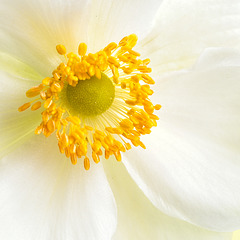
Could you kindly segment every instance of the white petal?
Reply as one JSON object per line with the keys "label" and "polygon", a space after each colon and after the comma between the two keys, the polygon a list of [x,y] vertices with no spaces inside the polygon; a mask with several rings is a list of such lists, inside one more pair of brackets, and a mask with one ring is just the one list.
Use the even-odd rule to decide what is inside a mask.
{"label": "white petal", "polygon": [[109,181],[115,197],[118,209],[118,221],[117,230],[112,240],[133,239],[143,240],[147,239],[156,240],[160,239],[179,240],[227,240],[231,240],[231,233],[218,233],[209,231],[192,225],[186,222],[165,215],[155,208],[138,187],[131,178],[122,164],[114,160],[116,159],[109,159],[108,161],[104,161],[104,166]]}
{"label": "white petal", "polygon": [[240,230],[237,231],[233,233],[233,237],[232,240],[239,240],[240,238]]}
{"label": "white petal", "polygon": [[0,92],[0,130],[1,134],[0,141],[0,156],[2,156],[17,146],[22,143],[28,138],[33,135],[34,130],[39,124],[41,119],[41,115],[39,111],[32,112],[31,109],[25,112],[19,113],[18,108],[25,103],[31,101],[25,96],[25,92],[32,87],[39,84],[41,81],[41,76],[25,64],[5,54],[0,53],[0,69],[2,70],[0,73],[0,81],[1,85]]}
{"label": "white petal", "polygon": [[[143,138],[143,142],[147,144],[147,150],[136,149],[125,154],[124,162],[129,172],[137,183],[153,203],[160,209],[170,215],[181,218],[198,225],[211,229],[221,231],[230,231],[238,229],[240,224],[240,113],[240,68],[235,63],[240,61],[240,52],[228,53],[225,48],[221,54],[215,50],[211,50],[203,55],[199,64],[205,63],[206,69],[196,66],[190,71],[171,75],[163,79],[159,85],[159,90],[155,95],[163,107],[160,111],[160,120],[157,128],[153,129],[153,133]],[[233,66],[230,64],[233,53]],[[215,51],[215,62],[213,60]]]}
{"label": "white petal", "polygon": [[116,210],[114,198],[101,165],[92,164],[90,171],[85,171],[81,160],[77,165],[73,166],[69,159],[59,153],[55,137],[48,139],[43,136],[35,136],[32,140],[25,144],[15,152],[3,158],[0,168],[0,173],[1,177],[0,182],[1,201],[0,208],[0,238],[15,240],[22,239],[26,240],[39,239],[50,240],[54,239],[63,240],[70,240],[83,239],[90,240],[99,239],[106,240],[110,239],[115,230],[116,222]]}
{"label": "white petal", "polygon": [[0,34],[1,38],[0,43],[1,50],[17,57],[34,68],[38,70],[45,76],[48,76],[59,61],[59,57],[56,51],[56,44],[62,44],[66,45],[68,51],[76,51],[79,39],[75,38],[77,27],[81,26],[81,31],[76,33],[83,34],[86,29],[84,22],[86,17],[88,1],[81,0],[77,1],[72,0],[68,1],[47,1],[49,0],[37,1],[25,0],[7,1],[2,0],[0,8],[0,22],[1,30]]}
{"label": "white petal", "polygon": [[[10,74],[17,77],[32,83],[34,81],[36,81],[35,85],[40,83],[44,76],[40,75],[41,74],[37,72],[28,65],[13,57],[5,53],[0,52],[0,70],[1,70]],[[1,78],[0,80],[5,83],[4,79]]]}
{"label": "white petal", "polygon": [[153,0],[150,2],[133,0],[135,1],[107,1],[109,0],[101,1],[97,0],[89,1],[82,0],[76,1],[73,0],[67,1],[62,0],[58,1],[41,0],[36,1],[26,0],[20,0],[12,1],[2,0],[0,8],[0,50],[1,50],[16,56],[20,59],[37,69],[46,76],[52,72],[54,66],[59,62],[59,58],[55,48],[57,44],[64,44],[68,52],[72,51],[76,52],[79,42],[85,42],[90,45],[88,50],[93,51],[98,51],[111,41],[115,40],[119,41],[125,34],[134,33],[142,33],[150,29],[150,25],[161,1]]}
{"label": "white petal", "polygon": [[190,1],[186,0],[182,1],[168,0],[162,4],[155,22],[155,26],[151,32],[142,43],[143,51],[147,57],[151,59],[152,63],[153,72],[157,75],[164,72],[186,68],[192,65],[206,47],[240,47],[240,2],[237,0],[211,0],[196,0]]}
{"label": "white petal", "polygon": [[88,39],[90,48],[93,52],[97,51],[102,48],[106,45],[113,41],[119,42],[122,38],[130,34],[135,33],[141,38],[147,34],[151,29],[154,18],[158,9],[162,2],[162,0],[152,0],[148,1],[142,0],[123,0],[119,1],[99,0],[92,0],[91,5],[90,14],[88,15],[89,27],[89,34]]}
{"label": "white petal", "polygon": [[239,67],[240,65],[239,51],[235,48],[227,47],[229,48],[209,48],[205,50],[199,58],[197,62],[193,67],[194,67],[194,69],[198,70],[205,69],[203,70],[223,67],[228,67],[226,66],[233,67]]}

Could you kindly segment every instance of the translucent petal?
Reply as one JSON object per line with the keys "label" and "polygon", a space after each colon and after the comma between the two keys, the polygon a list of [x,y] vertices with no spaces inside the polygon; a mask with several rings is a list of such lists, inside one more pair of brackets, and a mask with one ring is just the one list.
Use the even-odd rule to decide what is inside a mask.
{"label": "translucent petal", "polygon": [[122,38],[128,35],[133,33],[137,34],[140,39],[144,37],[152,28],[154,18],[163,0],[152,0],[148,1],[142,0],[124,0],[120,1],[98,0],[93,0],[91,3],[90,12],[88,15],[89,26],[88,27],[89,34],[88,39],[89,46],[91,51],[95,52],[102,48],[106,45],[113,41],[119,42]]}
{"label": "translucent petal", "polygon": [[236,240],[240,239],[240,230],[237,231],[233,233],[233,237],[232,240]]}
{"label": "translucent petal", "polygon": [[109,181],[115,197],[118,209],[118,221],[117,230],[112,240],[133,239],[143,240],[147,239],[156,240],[160,239],[181,240],[185,239],[188,240],[231,240],[231,233],[221,233],[213,232],[197,227],[178,219],[167,216],[154,207],[130,177],[125,168],[121,163],[115,161],[115,159],[109,159],[112,161],[104,161],[104,167]]}
{"label": "translucent petal", "polygon": [[25,112],[19,113],[18,108],[25,103],[31,101],[30,99],[26,98],[25,93],[30,87],[37,85],[41,82],[41,76],[31,68],[27,65],[5,54],[0,53],[0,81],[1,85],[0,92],[0,129],[1,133],[0,142],[0,156],[2,156],[10,151],[20,144],[33,135],[34,130],[40,122],[41,116],[39,111],[33,112],[30,109]]}
{"label": "translucent petal", "polygon": [[[33,69],[28,65],[13,57],[5,53],[0,52],[0,70],[1,70],[19,78],[23,79],[27,81],[32,81],[36,80],[36,83],[34,84],[38,84],[44,78],[37,71]],[[1,80],[4,81],[4,79]]]}
{"label": "translucent petal", "polygon": [[240,124],[240,67],[235,64],[240,61],[240,53],[223,49],[210,49],[199,59],[200,69],[197,64],[192,70],[173,74],[166,77],[162,80],[155,92],[156,100],[164,106],[160,111],[160,120],[157,128],[149,135],[142,139],[147,146],[147,150],[138,149],[130,151],[124,155],[124,163],[133,178],[157,208],[168,214],[207,228],[219,231],[232,231],[238,229],[240,224],[240,193],[239,189],[240,183]]}
{"label": "translucent petal", "polygon": [[106,240],[110,239],[115,230],[116,222],[116,211],[114,198],[101,165],[92,164],[91,168],[88,172],[84,170],[82,160],[75,167],[71,164],[70,160],[60,153],[56,146],[57,145],[56,138],[46,138],[43,136],[36,136],[27,143],[23,145],[17,150],[2,159],[0,167],[1,176],[0,183],[1,196],[0,219],[0,226],[1,224],[0,238],[13,240],[22,239],[30,240],[35,239],[41,239],[50,240],[54,239],[63,240],[70,240],[83,239],[90,240],[97,239]]}
{"label": "translucent petal", "polygon": [[[64,44],[69,52],[77,50],[78,40],[76,34],[83,34],[86,29],[84,22],[86,21],[87,7],[89,1],[77,1],[73,0],[67,1],[50,1],[46,0],[40,1],[19,0],[11,1],[2,0],[0,8],[0,40],[0,50],[15,56],[39,71],[42,75],[47,76],[49,75],[60,60],[60,59],[56,51],[56,44]],[[79,26],[81,26],[80,32],[77,31]]]}
{"label": "translucent petal", "polygon": [[55,48],[57,44],[64,44],[68,52],[77,51],[78,44],[85,41],[89,46],[89,51],[97,51],[105,47],[105,45],[114,40],[119,41],[127,34],[136,33],[145,33],[149,31],[152,22],[158,8],[162,1],[152,0],[147,2],[143,0],[139,1],[129,1],[125,0],[121,1],[95,0],[89,1],[81,0],[59,1],[39,0],[35,1],[27,0],[18,0],[12,1],[2,0],[0,8],[0,50],[16,56],[23,61],[39,71],[43,76],[48,76],[60,60]]}
{"label": "translucent petal", "polygon": [[196,0],[190,1],[186,0],[182,1],[168,0],[163,3],[159,9],[158,16],[155,21],[155,26],[139,47],[146,57],[151,59],[152,63],[153,73],[157,76],[165,72],[179,70],[191,66],[206,47],[240,47],[240,2],[237,0],[227,1],[229,0]]}

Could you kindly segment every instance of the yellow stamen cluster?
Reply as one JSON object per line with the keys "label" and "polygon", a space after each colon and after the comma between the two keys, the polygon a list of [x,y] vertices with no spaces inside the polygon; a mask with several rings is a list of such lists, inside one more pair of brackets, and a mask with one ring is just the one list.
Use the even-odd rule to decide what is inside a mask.
{"label": "yellow stamen cluster", "polygon": [[[153,114],[154,110],[158,110],[162,107],[158,104],[154,106],[149,99],[149,95],[154,94],[149,85],[154,84],[154,80],[147,74],[152,71],[148,66],[150,59],[141,60],[137,58],[141,55],[131,49],[137,44],[137,36],[133,34],[122,39],[119,44],[111,43],[102,50],[94,54],[90,53],[86,56],[87,46],[84,42],[80,44],[78,50],[78,55],[72,53],[66,54],[66,48],[62,45],[57,45],[56,49],[60,55],[64,55],[67,61],[66,63],[62,63],[53,71],[52,76],[44,79],[40,85],[32,88],[26,92],[26,96],[30,98],[38,96],[38,98],[21,106],[18,111],[23,111],[30,107],[33,111],[43,107],[41,124],[36,128],[35,133],[38,134],[42,133],[47,137],[56,132],[60,152],[70,158],[73,164],[77,163],[78,158],[84,157],[84,166],[87,171],[90,167],[89,152],[89,145],[91,150],[91,157],[95,163],[99,162],[102,155],[107,159],[113,154],[117,161],[121,161],[121,152],[131,149],[131,145],[145,147],[145,146],[140,140],[140,136],[151,132],[151,128],[157,125],[156,121],[159,118]],[[75,87],[79,82],[95,76],[101,80],[101,73],[105,73],[113,82],[116,90],[119,90],[123,95],[122,100],[124,104],[122,117],[116,117],[118,122],[111,123],[103,128],[96,128],[96,126],[89,126],[79,115],[72,115],[61,98],[61,94],[64,88],[68,85]]]}

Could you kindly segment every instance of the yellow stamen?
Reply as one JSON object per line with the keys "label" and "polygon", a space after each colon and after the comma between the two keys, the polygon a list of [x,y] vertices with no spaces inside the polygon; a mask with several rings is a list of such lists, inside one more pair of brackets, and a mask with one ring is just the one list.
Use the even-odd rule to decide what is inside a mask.
{"label": "yellow stamen", "polygon": [[70,156],[72,164],[75,165],[77,164],[77,155],[75,154],[71,154]]}
{"label": "yellow stamen", "polygon": [[30,107],[31,105],[31,103],[29,102],[22,105],[22,106],[18,108],[19,113],[20,112],[24,111]]}
{"label": "yellow stamen", "polygon": [[18,111],[21,112],[30,107],[34,111],[43,106],[42,121],[35,131],[37,135],[42,133],[47,137],[55,132],[58,142],[59,151],[71,160],[72,164],[77,164],[79,158],[84,158],[83,163],[86,170],[90,170],[89,149],[90,149],[92,159],[95,163],[99,163],[102,158],[108,159],[112,154],[117,161],[121,161],[121,153],[131,149],[132,146],[146,148],[139,138],[143,135],[151,133],[151,128],[157,125],[158,116],[153,113],[161,108],[160,104],[153,105],[149,98],[153,93],[150,85],[156,83],[149,75],[152,69],[148,67],[149,59],[139,60],[140,54],[132,49],[137,44],[137,37],[134,33],[124,38],[118,43],[110,43],[102,50],[94,54],[90,53],[86,56],[87,46],[85,43],[80,43],[78,49],[78,54],[70,53],[66,54],[66,49],[64,45],[56,45],[57,52],[65,57],[66,61],[59,64],[56,69],[52,72],[52,76],[44,78],[41,84],[28,90],[25,95],[30,98],[35,97],[39,95],[39,97],[19,107]]}
{"label": "yellow stamen", "polygon": [[64,45],[57,45],[56,48],[57,52],[61,55],[65,55],[66,53],[66,49]]}
{"label": "yellow stamen", "polygon": [[90,162],[88,157],[85,157],[84,160],[84,168],[87,170],[91,169],[90,168]]}
{"label": "yellow stamen", "polygon": [[87,50],[87,45],[84,43],[80,43],[79,46],[78,50],[78,54],[81,56],[84,56],[86,54]]}
{"label": "yellow stamen", "polygon": [[154,106],[155,110],[160,110],[161,106],[160,104],[157,104]]}
{"label": "yellow stamen", "polygon": [[39,109],[41,106],[41,102],[40,101],[36,102],[36,103],[32,105],[31,110],[33,111]]}
{"label": "yellow stamen", "polygon": [[26,92],[26,96],[30,98],[34,97],[39,95],[41,90],[43,89],[43,85],[41,83],[39,86],[33,87]]}

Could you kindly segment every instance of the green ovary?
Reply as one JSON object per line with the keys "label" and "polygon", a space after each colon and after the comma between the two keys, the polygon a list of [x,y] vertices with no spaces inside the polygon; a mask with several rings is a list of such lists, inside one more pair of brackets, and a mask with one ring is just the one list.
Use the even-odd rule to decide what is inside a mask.
{"label": "green ovary", "polygon": [[101,80],[94,76],[89,79],[84,80],[80,80],[75,87],[68,85],[66,89],[66,95],[68,103],[70,110],[74,114],[78,114],[82,116],[95,116],[103,113],[112,105],[115,95],[115,88],[112,82],[106,75],[102,73],[101,76]]}

